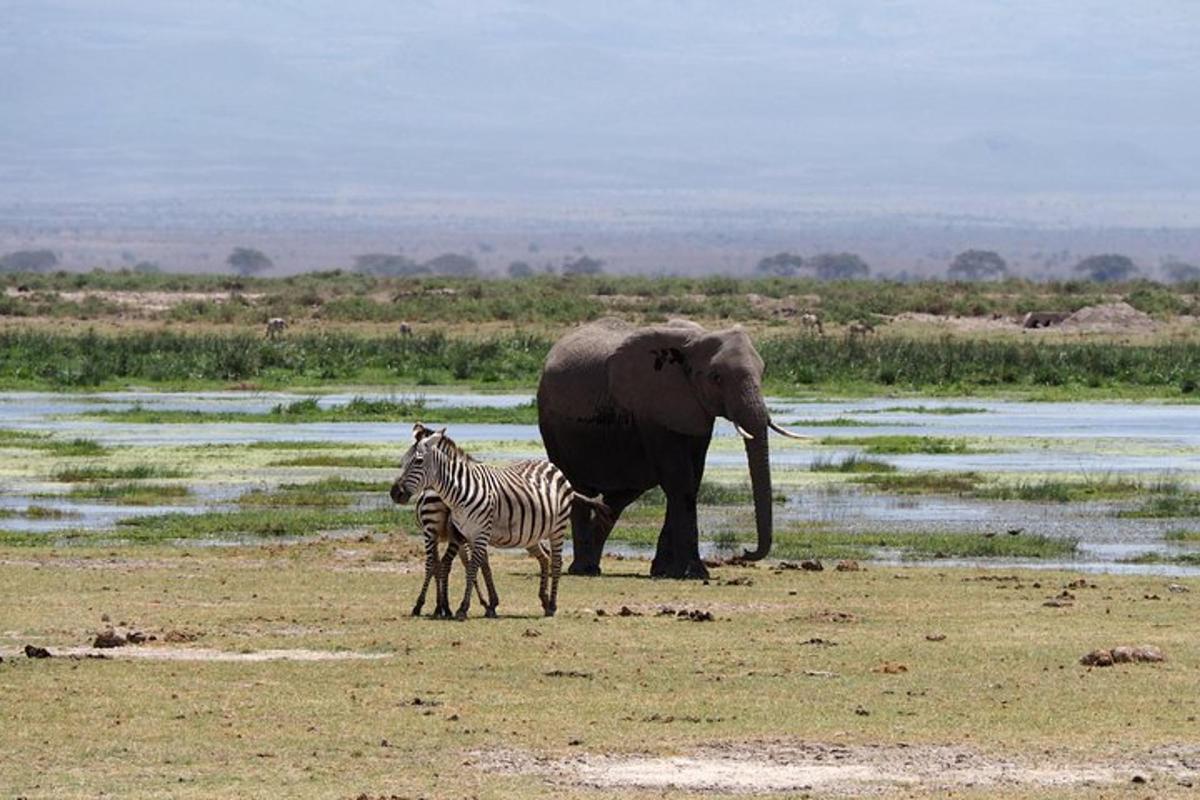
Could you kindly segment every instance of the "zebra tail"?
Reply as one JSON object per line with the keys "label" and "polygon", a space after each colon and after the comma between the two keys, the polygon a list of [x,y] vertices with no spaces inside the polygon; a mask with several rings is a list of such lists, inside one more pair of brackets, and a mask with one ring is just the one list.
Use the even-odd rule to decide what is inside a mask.
{"label": "zebra tail", "polygon": [[594,499],[578,492],[573,492],[573,499],[591,507],[595,514],[598,521],[607,528],[611,528],[615,522],[614,516],[610,507],[605,503],[603,494],[598,494]]}

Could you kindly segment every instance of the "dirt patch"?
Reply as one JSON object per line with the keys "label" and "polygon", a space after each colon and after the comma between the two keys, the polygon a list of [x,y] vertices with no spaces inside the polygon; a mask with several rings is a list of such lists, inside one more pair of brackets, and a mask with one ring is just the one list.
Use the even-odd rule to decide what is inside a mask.
{"label": "dirt patch", "polygon": [[543,758],[520,752],[492,750],[470,754],[473,765],[507,772],[541,774],[556,782],[617,791],[635,789],[673,789],[721,794],[816,791],[835,796],[879,795],[919,787],[924,791],[996,787],[1050,788],[1112,785],[1151,781],[1186,786],[1200,782],[1200,747],[1192,745],[1165,748],[1142,755],[1083,761],[1041,752],[1008,757],[981,754],[965,747],[917,745],[844,746],[824,743],[789,744],[770,742],[713,746],[682,756],[587,754],[565,759]]}
{"label": "dirt patch", "polygon": [[[243,652],[222,651],[217,649],[147,646],[133,648],[107,649],[84,647],[49,648],[54,656],[79,657],[93,657],[102,655],[107,658],[125,660],[232,662],[368,660],[388,658],[391,654],[381,653],[364,653],[349,651],[322,651],[303,649],[278,649]],[[4,659],[14,655],[6,652],[0,654]]]}
{"label": "dirt patch", "polygon": [[1060,326],[1062,330],[1086,333],[1147,333],[1155,331],[1158,325],[1151,317],[1124,302],[1111,303],[1085,307],[1070,315]]}

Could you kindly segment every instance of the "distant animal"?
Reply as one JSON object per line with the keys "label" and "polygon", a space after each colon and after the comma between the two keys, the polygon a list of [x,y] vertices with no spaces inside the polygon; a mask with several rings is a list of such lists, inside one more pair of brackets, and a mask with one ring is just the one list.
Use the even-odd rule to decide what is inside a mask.
{"label": "distant animal", "polygon": [[405,337],[413,335],[413,328],[409,323],[405,322],[401,322],[399,326],[399,335]]}
{"label": "distant animal", "polygon": [[873,325],[864,321],[856,321],[849,324],[847,328],[847,334],[848,338],[863,337],[876,331]]}
{"label": "distant animal", "polygon": [[266,326],[266,334],[268,338],[276,338],[283,333],[287,326],[286,320],[277,317],[268,319]]}
{"label": "distant animal", "polygon": [[[424,535],[424,547],[426,556],[424,581],[412,611],[412,616],[419,616],[425,603],[428,587],[432,579],[435,585],[435,603],[434,618],[449,618],[451,614],[448,593],[448,575],[456,555],[461,557],[464,567],[469,565],[470,546],[451,520],[450,508],[433,491],[425,491],[417,497],[415,510]],[[489,589],[490,598],[485,600],[481,587],[477,586],[479,601],[486,608],[495,608],[495,591],[490,566],[486,564],[482,568],[484,580]],[[446,550],[442,557],[438,558],[438,545],[445,542]],[[429,429],[422,429],[427,436]]]}
{"label": "distant animal", "polygon": [[815,330],[820,335],[824,334],[822,321],[819,316],[811,312],[805,312],[800,316],[799,321],[803,328],[809,331]]}
{"label": "distant animal", "polygon": [[1070,316],[1070,312],[1052,311],[1036,311],[1034,312],[1028,312],[1023,319],[1022,324],[1022,328],[1032,329],[1049,327],[1060,324]]}
{"label": "distant animal", "polygon": [[[401,461],[401,473],[392,485],[391,498],[401,505],[417,494],[431,489],[449,509],[451,520],[471,548],[465,593],[455,616],[458,620],[466,619],[479,570],[487,567],[489,546],[506,548],[523,547],[540,563],[539,596],[545,616],[555,615],[564,538],[574,503],[579,502],[593,508],[599,516],[610,514],[602,497],[590,498],[575,491],[560,470],[548,461],[529,461],[498,467],[476,461],[447,436],[444,428],[434,432],[417,422],[413,429],[413,442]],[[499,600],[492,585],[486,615],[494,618]]]}
{"label": "distant animal", "polygon": [[1024,527],[1018,527],[1014,528],[1011,528],[1006,531],[1008,535],[1013,536],[1020,535],[1024,531]]}
{"label": "distant animal", "polygon": [[19,293],[28,293],[31,289],[26,285],[22,284],[17,286],[15,290]]}

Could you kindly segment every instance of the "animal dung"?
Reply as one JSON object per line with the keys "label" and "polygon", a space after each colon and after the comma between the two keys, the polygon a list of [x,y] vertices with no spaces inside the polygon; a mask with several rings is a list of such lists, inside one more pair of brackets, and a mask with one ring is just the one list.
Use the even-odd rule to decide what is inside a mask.
{"label": "animal dung", "polygon": [[1165,661],[1165,657],[1159,648],[1151,645],[1140,646],[1119,646],[1109,649],[1099,649],[1091,651],[1080,658],[1080,663],[1085,666],[1105,667],[1120,663],[1152,663]]}

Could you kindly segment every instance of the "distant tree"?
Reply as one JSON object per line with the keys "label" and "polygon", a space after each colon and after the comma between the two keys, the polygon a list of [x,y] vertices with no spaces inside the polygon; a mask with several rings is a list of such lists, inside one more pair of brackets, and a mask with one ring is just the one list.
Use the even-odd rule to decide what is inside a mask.
{"label": "distant tree", "polygon": [[135,273],[144,274],[157,274],[163,272],[157,263],[143,260],[135,264],[132,269]]}
{"label": "distant tree", "polygon": [[1200,282],[1200,267],[1195,265],[1176,260],[1171,260],[1163,264],[1162,270],[1168,281],[1174,283]]}
{"label": "distant tree", "polygon": [[479,271],[478,263],[469,256],[453,253],[445,253],[424,263],[424,268],[433,274],[460,277],[469,277],[477,275]]}
{"label": "distant tree", "polygon": [[824,253],[814,256],[807,261],[806,266],[813,269],[816,277],[822,280],[845,280],[868,277],[870,273],[870,267],[858,254],[842,252],[844,253]]}
{"label": "distant tree", "polygon": [[802,256],[787,252],[781,252],[771,256],[761,258],[756,267],[756,271],[764,275],[778,277],[790,277],[795,275],[799,269],[803,267],[805,262]]}
{"label": "distant tree", "polygon": [[43,272],[53,270],[58,264],[58,257],[51,250],[25,250],[12,252],[0,257],[0,271],[23,272]]}
{"label": "distant tree", "polygon": [[562,266],[562,275],[593,275],[602,273],[604,262],[598,259],[592,258],[586,255],[581,255],[574,259],[564,259]]}
{"label": "distant tree", "polygon": [[970,249],[957,254],[947,270],[947,275],[952,279],[966,281],[976,281],[1004,277],[1007,273],[1007,263],[1000,255],[993,251]]}
{"label": "distant tree", "polygon": [[526,261],[513,261],[508,266],[507,270],[509,277],[516,279],[531,277],[534,273],[533,269]]}
{"label": "distant tree", "polygon": [[1118,254],[1102,254],[1087,257],[1078,262],[1073,269],[1077,272],[1085,273],[1088,280],[1103,283],[1124,281],[1137,272],[1137,268],[1129,257]]}
{"label": "distant tree", "polygon": [[388,276],[408,276],[429,273],[428,269],[408,257],[398,254],[376,253],[356,255],[354,261],[354,269],[359,272],[375,275]]}
{"label": "distant tree", "polygon": [[265,271],[273,267],[273,261],[260,251],[252,248],[236,247],[225,260],[232,270],[243,276],[248,276]]}

